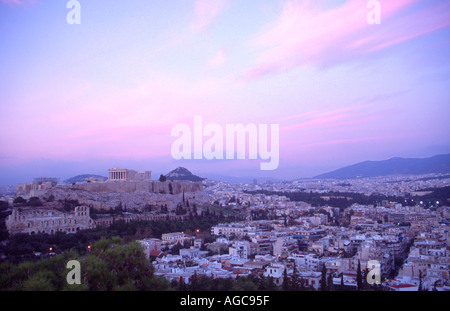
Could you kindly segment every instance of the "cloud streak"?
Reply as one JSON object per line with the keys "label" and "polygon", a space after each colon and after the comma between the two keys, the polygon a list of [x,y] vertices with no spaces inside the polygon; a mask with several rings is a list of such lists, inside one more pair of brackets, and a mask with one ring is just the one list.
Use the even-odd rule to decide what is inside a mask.
{"label": "cloud streak", "polygon": [[0,0],[1,3],[4,4],[11,6],[11,7],[24,6],[31,4],[33,4],[37,1],[35,0]]}
{"label": "cloud streak", "polygon": [[268,25],[265,30],[253,39],[251,45],[259,54],[255,64],[243,74],[244,80],[253,80],[286,71],[303,66],[327,66],[337,64],[393,46],[445,27],[450,26],[450,3],[427,3],[428,8],[411,13],[407,10],[418,1],[416,0],[382,1],[382,25],[369,25],[367,21],[367,15],[370,11],[366,7],[366,2],[357,0],[351,0],[338,7],[324,10],[320,7],[321,1],[300,1],[292,0],[284,3],[282,11],[275,21]]}
{"label": "cloud streak", "polygon": [[[294,120],[296,123],[282,127],[280,131],[288,131],[311,128],[322,127],[337,127],[347,125],[362,123],[375,120],[382,117],[373,115],[365,116],[369,104],[360,104],[327,111],[316,110],[298,115],[286,117],[281,121],[290,121]],[[301,122],[298,121],[299,118]]]}
{"label": "cloud streak", "polygon": [[192,29],[196,31],[203,31],[217,19],[220,15],[228,6],[227,0],[196,0],[195,2],[194,9],[195,19],[191,25]]}

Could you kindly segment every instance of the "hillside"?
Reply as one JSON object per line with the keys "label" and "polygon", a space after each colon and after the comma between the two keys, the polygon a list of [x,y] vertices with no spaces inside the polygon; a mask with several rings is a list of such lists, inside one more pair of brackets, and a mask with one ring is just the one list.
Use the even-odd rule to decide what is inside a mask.
{"label": "hillside", "polygon": [[413,175],[437,173],[450,173],[450,154],[446,155],[439,155],[428,158],[394,158],[383,161],[367,161],[341,168],[337,170],[314,177],[316,178],[352,179],[354,178],[375,177],[393,175]]}
{"label": "hillside", "polygon": [[186,168],[180,167],[179,167],[166,175],[167,180],[182,181],[200,182],[204,180],[206,178],[202,178],[193,174],[188,170]]}
{"label": "hillside", "polygon": [[81,175],[78,175],[65,180],[64,179],[64,183],[69,184],[78,183],[82,183],[86,182],[86,179],[89,178],[102,178],[106,180],[107,178],[103,176],[90,174],[85,174]]}

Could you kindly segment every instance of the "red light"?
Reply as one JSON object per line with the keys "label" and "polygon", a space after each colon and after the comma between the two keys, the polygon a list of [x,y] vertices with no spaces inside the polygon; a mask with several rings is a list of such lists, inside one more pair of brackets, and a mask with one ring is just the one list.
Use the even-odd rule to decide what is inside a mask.
{"label": "red light", "polygon": [[52,251],[54,249],[51,247],[50,246],[49,251]]}
{"label": "red light", "polygon": [[91,249],[91,246],[89,245],[86,247],[89,249]]}

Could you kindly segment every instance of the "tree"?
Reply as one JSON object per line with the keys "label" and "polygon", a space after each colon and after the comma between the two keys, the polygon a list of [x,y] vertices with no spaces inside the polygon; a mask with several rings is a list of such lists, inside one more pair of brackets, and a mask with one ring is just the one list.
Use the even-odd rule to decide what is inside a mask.
{"label": "tree", "polygon": [[423,291],[422,276],[422,272],[420,269],[419,274],[419,284],[418,291]]}
{"label": "tree", "polygon": [[186,284],[183,277],[180,277],[178,284],[179,285],[178,288],[179,291],[185,291],[187,290],[186,285]]}
{"label": "tree", "polygon": [[333,289],[333,279],[332,274],[331,272],[328,276],[327,283],[328,289],[327,287],[328,291],[332,291]]}
{"label": "tree", "polygon": [[199,285],[198,276],[196,271],[195,269],[193,276],[191,277],[190,290],[191,291],[198,291],[199,289]]}
{"label": "tree", "polygon": [[300,290],[300,286],[298,278],[298,273],[296,263],[294,260],[293,272],[291,284],[291,289],[294,291],[298,291]]}
{"label": "tree", "polygon": [[320,284],[320,290],[322,291],[326,291],[327,289],[327,271],[326,266],[327,265],[323,264],[322,269],[322,274]]}
{"label": "tree", "polygon": [[300,278],[300,291],[305,291],[306,289],[305,285],[306,281],[302,278]]}
{"label": "tree", "polygon": [[162,290],[167,289],[171,286],[168,281],[162,278],[158,278],[153,275],[153,268],[147,259],[140,244],[136,242],[124,244],[122,239],[118,238],[107,239],[103,238],[93,245],[91,253],[85,258],[81,264],[84,271],[84,278],[88,285],[89,291],[136,290],[148,291],[151,290]]}
{"label": "tree", "polygon": [[275,285],[274,280],[272,276],[270,276],[266,278],[265,277],[261,277],[260,284],[258,289],[260,290],[267,291],[273,291],[277,290],[277,286]]}
{"label": "tree", "polygon": [[27,203],[27,202],[23,197],[19,196],[20,197],[15,198],[13,202],[15,206],[16,204],[18,205],[22,205]]}
{"label": "tree", "polygon": [[283,283],[282,285],[283,291],[289,291],[290,289],[290,284],[289,279],[287,273],[287,267],[285,267],[283,274]]}
{"label": "tree", "polygon": [[370,288],[370,287],[367,281],[367,277],[369,273],[369,268],[366,266],[365,270],[364,268],[363,281],[363,289],[367,289]]}
{"label": "tree", "polygon": [[179,241],[178,243],[171,248],[172,254],[175,255],[179,255],[180,248],[181,250],[183,247]]}
{"label": "tree", "polygon": [[167,180],[166,176],[165,176],[161,174],[159,180],[161,182],[166,182]]}
{"label": "tree", "polygon": [[31,197],[28,202],[28,204],[32,207],[38,207],[43,205],[43,204],[39,198],[37,197]]}
{"label": "tree", "polygon": [[361,268],[360,260],[358,260],[357,273],[357,289],[358,291],[362,290],[363,284],[363,280]]}
{"label": "tree", "polygon": [[252,280],[252,279],[245,277],[241,277],[236,280],[234,285],[232,288],[233,291],[239,291],[254,292],[258,290],[257,286]]}

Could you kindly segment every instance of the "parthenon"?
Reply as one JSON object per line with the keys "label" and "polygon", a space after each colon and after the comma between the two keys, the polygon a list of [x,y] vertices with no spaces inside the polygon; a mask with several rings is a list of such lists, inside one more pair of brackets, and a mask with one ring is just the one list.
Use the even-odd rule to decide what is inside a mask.
{"label": "parthenon", "polygon": [[133,181],[151,181],[151,171],[139,171],[117,168],[112,169],[108,170],[109,176],[108,181],[116,182]]}

